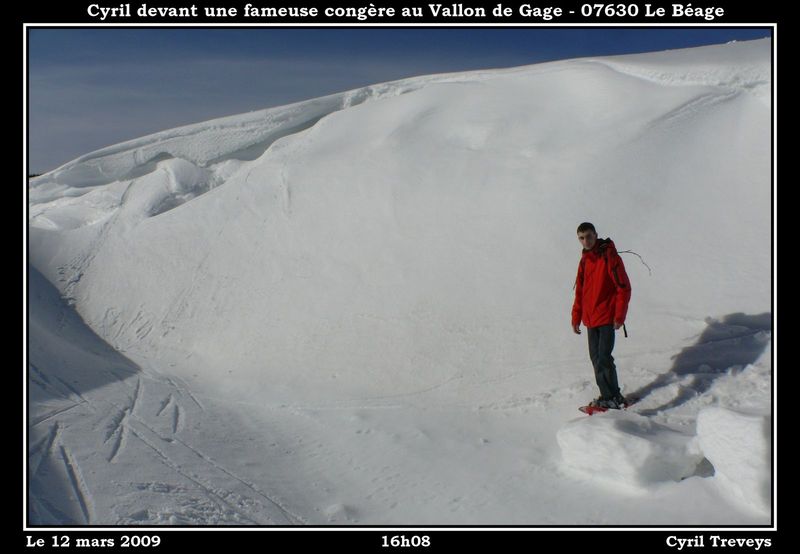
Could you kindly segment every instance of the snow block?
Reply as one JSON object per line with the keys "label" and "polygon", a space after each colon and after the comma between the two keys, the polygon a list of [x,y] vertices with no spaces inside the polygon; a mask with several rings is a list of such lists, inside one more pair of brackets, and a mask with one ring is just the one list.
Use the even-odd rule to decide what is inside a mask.
{"label": "snow block", "polygon": [[557,432],[557,439],[564,462],[568,467],[614,485],[622,485],[629,489],[639,489],[652,484],[668,481],[677,481],[694,474],[703,457],[692,445],[693,438],[655,423],[643,416],[626,412],[608,412],[603,414],[582,418],[571,422]]}
{"label": "snow block", "polygon": [[763,512],[768,512],[771,504],[771,466],[770,462],[771,442],[771,435],[769,418],[762,415],[752,415],[718,407],[703,409],[698,415],[697,424],[697,440],[700,448],[705,456],[712,464],[715,470],[714,479],[725,492],[734,499],[751,508]]}

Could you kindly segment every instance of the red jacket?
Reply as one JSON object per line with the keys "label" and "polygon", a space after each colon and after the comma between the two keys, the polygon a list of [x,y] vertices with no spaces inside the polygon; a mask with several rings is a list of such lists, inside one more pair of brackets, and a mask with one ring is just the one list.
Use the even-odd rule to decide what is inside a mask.
{"label": "red jacket", "polygon": [[591,251],[584,250],[579,264],[575,289],[575,299],[572,311],[572,326],[582,323],[587,327],[595,327],[611,324],[615,322],[624,323],[631,294],[631,286],[622,261],[611,239],[599,239]]}

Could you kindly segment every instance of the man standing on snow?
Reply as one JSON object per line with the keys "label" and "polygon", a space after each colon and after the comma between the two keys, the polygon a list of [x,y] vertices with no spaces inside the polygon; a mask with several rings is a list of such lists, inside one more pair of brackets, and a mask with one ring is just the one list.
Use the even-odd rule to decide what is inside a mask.
{"label": "man standing on snow", "polygon": [[588,329],[589,354],[601,395],[589,405],[604,408],[619,409],[625,406],[625,400],[619,389],[615,364],[612,354],[616,331],[624,325],[631,293],[631,286],[622,261],[611,239],[598,239],[594,225],[585,221],[577,228],[577,236],[583,248],[575,285],[575,298],[572,310],[572,327],[574,333],[581,334],[580,325],[581,321]]}

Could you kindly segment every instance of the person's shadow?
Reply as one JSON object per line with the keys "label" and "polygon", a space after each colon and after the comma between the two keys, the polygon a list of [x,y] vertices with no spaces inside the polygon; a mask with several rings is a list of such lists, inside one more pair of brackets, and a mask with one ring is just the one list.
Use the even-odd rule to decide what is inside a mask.
{"label": "person's shadow", "polygon": [[707,327],[695,344],[684,349],[672,358],[674,362],[670,371],[660,375],[651,383],[631,393],[631,397],[641,400],[654,391],[678,381],[685,383],[687,376],[692,376],[688,386],[682,386],[677,396],[666,404],[638,412],[643,415],[650,415],[679,406],[709,390],[716,379],[730,371],[740,371],[760,357],[769,344],[772,325],[772,314],[768,312],[763,314],[751,315],[737,313],[728,315],[719,320],[707,317]]}

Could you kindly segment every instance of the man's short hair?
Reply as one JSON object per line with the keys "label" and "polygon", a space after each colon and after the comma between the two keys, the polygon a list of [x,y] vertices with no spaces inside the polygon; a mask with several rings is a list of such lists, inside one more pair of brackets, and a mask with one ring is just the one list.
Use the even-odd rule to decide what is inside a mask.
{"label": "man's short hair", "polygon": [[596,232],[595,228],[593,224],[588,222],[584,222],[579,225],[577,229],[577,233],[585,232],[590,230],[596,234]]}

